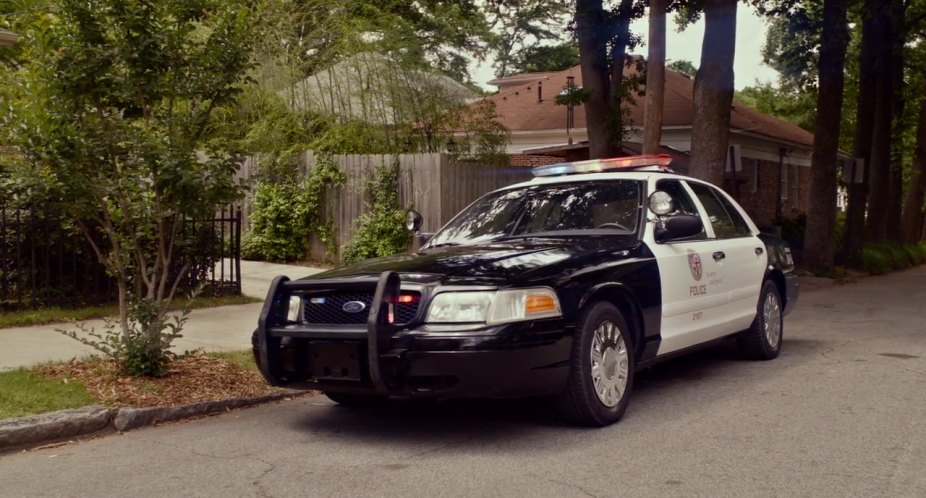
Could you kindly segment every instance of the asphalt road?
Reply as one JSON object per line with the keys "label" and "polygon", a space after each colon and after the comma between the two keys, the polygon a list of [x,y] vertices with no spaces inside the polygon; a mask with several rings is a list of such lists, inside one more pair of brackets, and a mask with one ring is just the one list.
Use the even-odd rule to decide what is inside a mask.
{"label": "asphalt road", "polygon": [[619,424],[603,429],[579,429],[559,424],[540,402],[400,403],[365,412],[338,407],[323,397],[303,398],[189,422],[150,428],[61,447],[0,456],[0,496],[497,496],[926,496],[926,266],[902,273],[804,293],[799,308],[786,319],[784,351],[775,362],[739,362],[731,347],[721,346],[640,373],[629,412]]}

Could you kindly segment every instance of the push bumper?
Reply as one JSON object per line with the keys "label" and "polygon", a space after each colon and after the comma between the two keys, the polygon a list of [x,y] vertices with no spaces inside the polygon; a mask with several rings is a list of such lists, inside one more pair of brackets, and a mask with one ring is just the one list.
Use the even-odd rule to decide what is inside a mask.
{"label": "push bumper", "polygon": [[[572,330],[559,319],[480,327],[436,328],[425,325],[399,327],[388,322],[387,306],[390,299],[399,295],[400,283],[397,273],[387,272],[378,277],[345,281],[290,281],[283,276],[274,280],[252,340],[255,356],[265,379],[273,385],[348,393],[420,398],[511,397],[551,394],[563,390],[567,381],[572,343]],[[284,323],[290,295],[311,291],[315,288],[352,288],[375,285],[374,299],[366,327],[330,327]]]}
{"label": "push bumper", "polygon": [[785,274],[786,292],[786,297],[784,315],[788,315],[794,309],[799,297],[801,287],[799,278],[795,272]]}

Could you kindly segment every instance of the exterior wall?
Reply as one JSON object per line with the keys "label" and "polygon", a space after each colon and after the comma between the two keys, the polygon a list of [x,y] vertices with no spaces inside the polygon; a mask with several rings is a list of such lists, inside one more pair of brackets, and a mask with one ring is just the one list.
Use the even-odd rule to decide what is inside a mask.
{"label": "exterior wall", "polygon": [[560,163],[569,160],[564,157],[549,155],[523,154],[509,154],[510,166],[515,167],[534,167]]}
{"label": "exterior wall", "polygon": [[793,219],[805,212],[810,200],[810,168],[786,163],[782,169],[777,161],[747,159],[743,160],[743,170],[736,173],[735,187],[732,173],[726,173],[723,189],[734,196],[759,227],[769,227],[775,225],[780,213],[784,217]]}

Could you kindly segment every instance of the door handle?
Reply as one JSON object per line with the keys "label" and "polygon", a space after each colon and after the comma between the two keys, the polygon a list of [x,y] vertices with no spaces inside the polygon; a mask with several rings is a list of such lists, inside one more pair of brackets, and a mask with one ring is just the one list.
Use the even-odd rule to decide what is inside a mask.
{"label": "door handle", "polygon": [[755,249],[755,253],[758,257],[758,255],[762,255],[764,251],[761,247],[756,247]]}
{"label": "door handle", "polygon": [[725,258],[725,253],[722,251],[718,251],[713,253],[713,258],[715,261],[719,261]]}

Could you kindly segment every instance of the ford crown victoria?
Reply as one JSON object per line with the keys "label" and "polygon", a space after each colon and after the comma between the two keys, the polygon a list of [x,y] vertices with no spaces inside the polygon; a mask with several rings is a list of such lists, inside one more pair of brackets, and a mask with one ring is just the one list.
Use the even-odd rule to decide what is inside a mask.
{"label": "ford crown victoria", "polygon": [[[668,171],[669,157],[654,155],[550,165],[535,169],[535,179],[486,194],[456,216],[414,253],[370,260],[300,280],[274,279],[253,337],[254,353],[264,377],[273,385],[321,390],[338,403],[361,404],[390,397],[428,398],[552,396],[562,414],[577,424],[600,426],[618,421],[629,404],[635,372],[656,362],[734,336],[744,356],[762,361],[776,358],[782,346],[784,316],[794,307],[799,289],[789,249],[783,241],[760,232],[743,209],[723,191],[707,183]],[[409,212],[410,229],[420,227],[421,215]]]}

